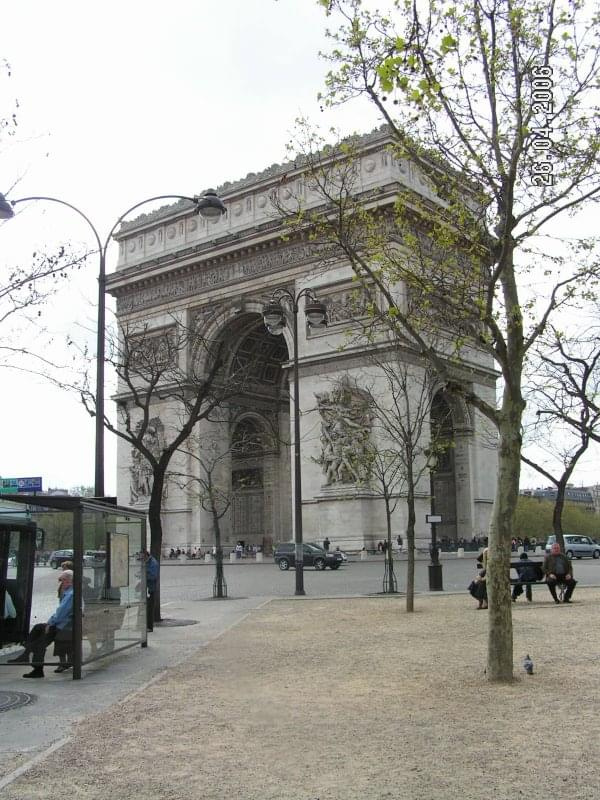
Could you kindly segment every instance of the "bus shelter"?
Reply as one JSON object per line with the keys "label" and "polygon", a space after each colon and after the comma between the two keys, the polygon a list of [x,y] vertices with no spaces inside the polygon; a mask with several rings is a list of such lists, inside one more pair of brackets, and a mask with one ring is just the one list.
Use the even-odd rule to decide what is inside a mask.
{"label": "bus shelter", "polygon": [[145,647],[147,643],[146,612],[146,569],[140,553],[146,549],[146,521],[143,513],[97,500],[65,496],[37,496],[17,495],[0,501],[0,667],[9,666],[9,660],[21,651],[21,646],[33,624],[46,622],[58,605],[58,576],[65,561],[73,562],[73,623],[71,629],[65,629],[46,650],[44,665],[59,666],[59,648],[72,666],[74,679],[81,679],[82,666],[137,645]]}

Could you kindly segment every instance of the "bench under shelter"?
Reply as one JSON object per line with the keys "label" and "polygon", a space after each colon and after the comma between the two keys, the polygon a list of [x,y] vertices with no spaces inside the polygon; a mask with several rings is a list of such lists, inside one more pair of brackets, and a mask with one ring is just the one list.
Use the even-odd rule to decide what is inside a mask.
{"label": "bench under shelter", "polygon": [[[131,647],[147,645],[146,610],[146,570],[139,553],[146,549],[146,518],[144,513],[96,499],[66,496],[13,495],[0,499],[0,667],[9,666],[8,660],[19,653],[31,627],[37,623],[45,623],[58,605],[58,570],[52,567],[48,558],[49,551],[72,550],[74,602],[72,630],[63,632],[55,644],[55,656],[52,643],[47,649],[45,665],[57,666],[59,652],[68,653],[73,679],[81,679],[83,666]],[[6,592],[12,602],[6,603]]]}

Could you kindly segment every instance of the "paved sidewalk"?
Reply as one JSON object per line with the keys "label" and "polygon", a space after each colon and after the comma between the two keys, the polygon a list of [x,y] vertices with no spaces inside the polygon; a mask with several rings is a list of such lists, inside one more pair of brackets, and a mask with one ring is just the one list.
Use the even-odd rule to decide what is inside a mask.
{"label": "paved sidewalk", "polygon": [[[187,658],[169,669],[143,691],[78,723],[68,742],[2,790],[5,800],[62,800],[66,792],[81,800],[110,800],[132,798],[227,800],[410,800],[508,800],[516,797],[591,800],[600,794],[596,755],[600,734],[600,664],[595,622],[600,590],[578,588],[573,605],[554,606],[549,595],[533,603],[518,602],[514,607],[516,681],[508,685],[490,685],[483,676],[488,618],[466,595],[418,595],[415,614],[405,614],[403,597],[276,600],[255,609],[205,646],[192,647]],[[535,661],[535,675],[526,677],[519,664],[526,651]],[[61,717],[61,699],[55,695],[55,723]],[[57,723],[56,738],[64,735]],[[186,633],[194,628],[170,629]]]}
{"label": "paved sidewalk", "polygon": [[84,668],[82,681],[73,681],[70,671],[59,676],[54,674],[52,668],[46,668],[46,678],[42,681],[27,681],[22,679],[22,673],[28,669],[22,665],[0,667],[0,690],[24,692],[37,696],[33,704],[5,712],[0,718],[0,731],[10,727],[10,736],[0,735],[0,780],[14,769],[26,763],[58,740],[70,735],[76,722],[112,706],[152,679],[175,666],[212,641],[241,620],[252,610],[264,602],[264,598],[246,598],[223,601],[203,600],[162,604],[162,615],[166,618],[198,620],[198,624],[182,627],[156,626],[154,633],[148,634],[148,648],[134,647]]}

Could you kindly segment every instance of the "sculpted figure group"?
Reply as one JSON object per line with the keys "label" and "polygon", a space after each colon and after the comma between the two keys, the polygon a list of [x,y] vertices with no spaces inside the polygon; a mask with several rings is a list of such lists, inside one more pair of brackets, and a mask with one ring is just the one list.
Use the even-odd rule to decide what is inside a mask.
{"label": "sculpted figure group", "polygon": [[367,478],[366,456],[371,427],[371,415],[368,401],[364,395],[346,384],[342,384],[329,393],[317,395],[318,406],[321,417],[321,437],[322,451],[320,461],[325,478],[325,485],[335,484],[362,483]]}

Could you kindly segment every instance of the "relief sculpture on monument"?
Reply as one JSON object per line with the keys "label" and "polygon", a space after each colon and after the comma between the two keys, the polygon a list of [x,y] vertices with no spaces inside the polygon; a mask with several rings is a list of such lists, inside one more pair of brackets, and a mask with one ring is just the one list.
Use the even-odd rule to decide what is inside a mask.
{"label": "relief sculpture on monument", "polygon": [[364,484],[368,478],[367,456],[372,420],[371,412],[368,400],[360,390],[351,386],[348,381],[341,381],[331,392],[317,395],[318,408],[321,418],[321,453],[319,461],[325,477],[325,485],[340,484]]}
{"label": "relief sculpture on monument", "polygon": [[[137,448],[132,448],[131,452],[130,481],[130,500],[132,504],[145,502],[149,500],[152,489],[152,467],[144,455]],[[153,455],[158,457],[163,449],[164,427],[160,418],[156,417],[149,421],[147,430],[143,437],[143,443]],[[138,432],[142,424],[138,423]]]}

